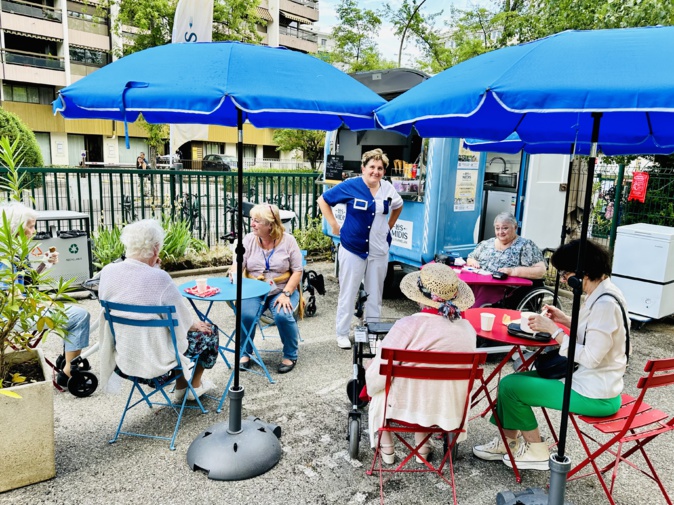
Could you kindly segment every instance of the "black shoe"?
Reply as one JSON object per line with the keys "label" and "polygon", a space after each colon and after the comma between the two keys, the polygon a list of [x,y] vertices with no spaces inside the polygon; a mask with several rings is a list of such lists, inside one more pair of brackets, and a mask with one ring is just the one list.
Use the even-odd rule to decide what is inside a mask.
{"label": "black shoe", "polygon": [[251,366],[251,360],[250,359],[246,361],[240,361],[239,366],[240,369],[243,370],[249,370]]}
{"label": "black shoe", "polygon": [[70,378],[63,372],[58,372],[56,376],[56,381],[59,386],[63,388],[67,388],[68,386],[68,382]]}
{"label": "black shoe", "polygon": [[290,359],[291,363],[290,365],[282,363],[279,366],[277,370],[280,374],[288,373],[288,372],[292,371],[296,364],[297,360],[291,360]]}

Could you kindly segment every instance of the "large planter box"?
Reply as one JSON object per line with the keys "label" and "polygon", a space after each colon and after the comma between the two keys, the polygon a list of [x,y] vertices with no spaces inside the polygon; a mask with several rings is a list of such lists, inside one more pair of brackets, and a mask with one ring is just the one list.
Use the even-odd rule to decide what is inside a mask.
{"label": "large planter box", "polygon": [[0,492],[2,492],[53,478],[56,474],[55,463],[53,388],[51,381],[51,369],[47,366],[42,351],[38,350],[24,351],[6,354],[5,358],[13,362],[24,362],[38,357],[46,380],[40,383],[34,383],[8,388],[21,396],[21,399],[10,398],[0,394],[0,460],[2,464],[0,475]]}

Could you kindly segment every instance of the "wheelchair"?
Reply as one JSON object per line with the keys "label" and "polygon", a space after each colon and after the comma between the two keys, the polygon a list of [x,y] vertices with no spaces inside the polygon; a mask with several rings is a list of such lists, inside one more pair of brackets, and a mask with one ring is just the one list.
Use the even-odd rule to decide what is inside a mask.
{"label": "wheelchair", "polygon": [[495,303],[489,305],[492,307],[510,309],[522,312],[535,312],[540,313],[545,305],[550,305],[561,309],[562,307],[558,297],[556,303],[554,303],[554,291],[549,288],[544,286],[543,280],[534,280],[532,286],[526,286],[507,288],[503,298]]}

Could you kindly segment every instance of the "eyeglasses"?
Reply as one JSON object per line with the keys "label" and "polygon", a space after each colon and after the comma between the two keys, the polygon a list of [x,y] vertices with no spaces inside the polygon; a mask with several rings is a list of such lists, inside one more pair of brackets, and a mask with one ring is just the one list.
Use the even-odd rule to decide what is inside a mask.
{"label": "eyeglasses", "polygon": [[566,281],[567,279],[573,272],[566,271],[564,270],[560,270],[559,272],[560,278],[561,280]]}

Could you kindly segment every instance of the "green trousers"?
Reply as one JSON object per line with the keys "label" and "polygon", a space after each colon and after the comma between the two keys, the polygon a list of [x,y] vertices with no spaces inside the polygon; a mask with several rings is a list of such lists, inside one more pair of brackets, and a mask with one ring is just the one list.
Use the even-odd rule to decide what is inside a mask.
{"label": "green trousers", "polygon": [[[561,381],[541,378],[536,371],[528,371],[505,376],[499,383],[497,407],[497,414],[504,429],[526,431],[535,430],[538,426],[532,407],[543,407],[558,410],[562,410],[562,402],[564,385]],[[583,396],[571,389],[570,406],[570,413],[599,417],[609,416],[617,412],[621,404],[621,395],[608,399],[594,399]],[[496,424],[493,415],[489,422]]]}

